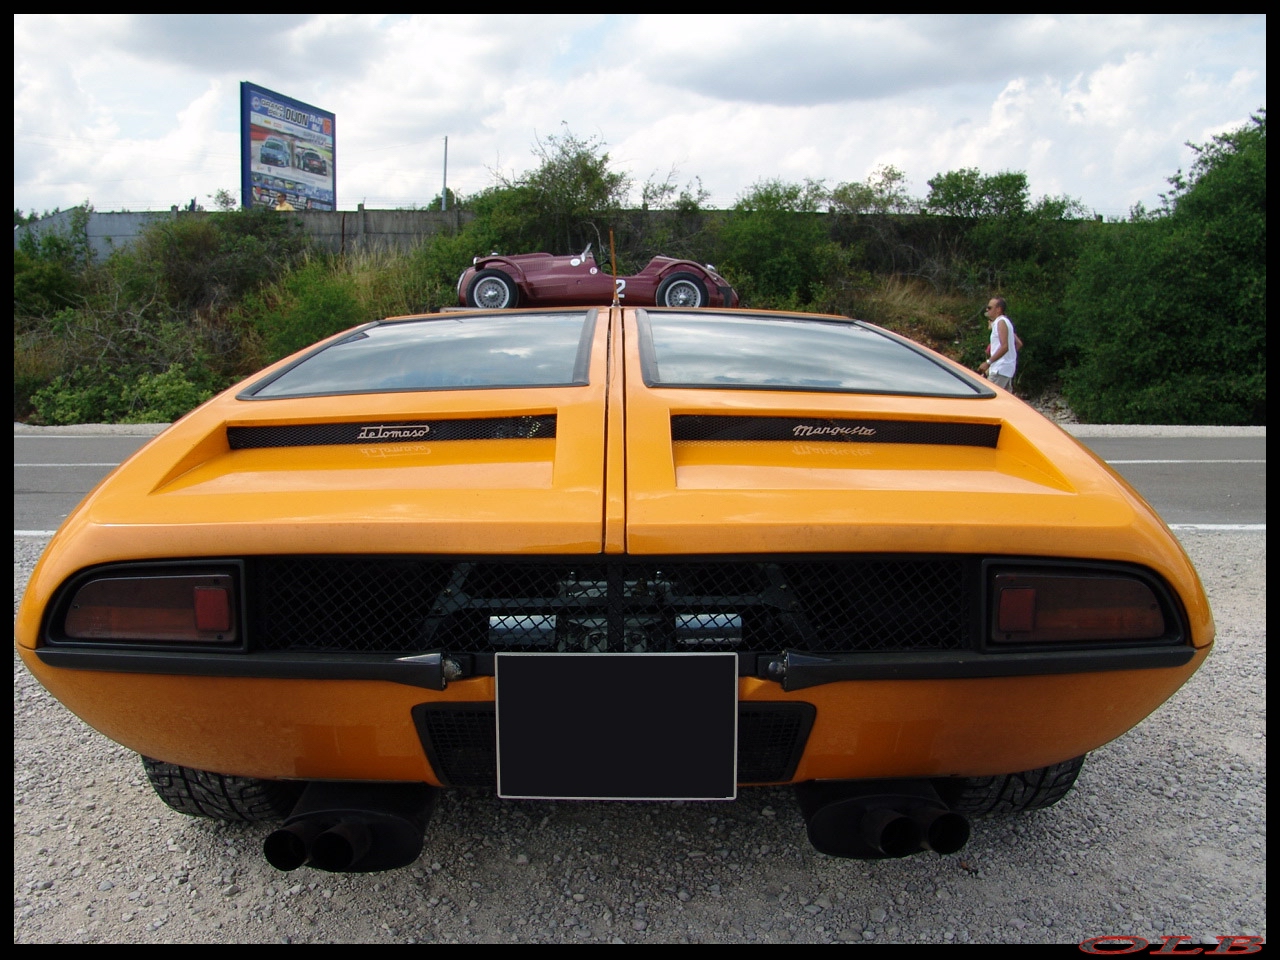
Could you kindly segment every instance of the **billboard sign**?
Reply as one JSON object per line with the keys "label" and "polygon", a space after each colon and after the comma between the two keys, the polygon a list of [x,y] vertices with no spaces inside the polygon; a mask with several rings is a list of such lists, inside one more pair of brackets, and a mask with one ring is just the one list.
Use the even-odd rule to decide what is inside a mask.
{"label": "billboard sign", "polygon": [[336,209],[335,138],[335,118],[333,114],[250,83],[241,82],[242,184],[242,202],[245,207],[265,205],[284,210],[332,210]]}

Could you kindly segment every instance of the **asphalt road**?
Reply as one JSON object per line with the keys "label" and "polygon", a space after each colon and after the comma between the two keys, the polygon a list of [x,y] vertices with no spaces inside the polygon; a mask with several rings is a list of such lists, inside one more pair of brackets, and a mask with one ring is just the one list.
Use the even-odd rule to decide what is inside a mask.
{"label": "asphalt road", "polygon": [[[1235,429],[1222,427],[1215,435],[1154,435],[1163,428],[1072,427],[1083,443],[1108,462],[1143,494],[1170,525],[1266,525],[1266,428]],[[116,427],[117,433],[95,432],[103,428],[63,428],[46,432],[16,431],[14,437],[14,531],[53,531],[88,491],[117,464],[140,447],[157,431],[151,427]],[[1211,428],[1195,432],[1211,434]]]}
{"label": "asphalt road", "polygon": [[1136,487],[1169,524],[1266,524],[1266,436],[1179,437],[1175,436],[1085,436],[1081,440]]}
{"label": "asphalt road", "polygon": [[14,531],[50,531],[56,528],[88,492],[117,465],[152,438],[153,432],[120,435],[92,432],[75,433],[50,431],[43,433],[14,433]]}
{"label": "asphalt road", "polygon": [[[1004,820],[975,821],[972,841],[961,854],[866,862],[825,857],[808,846],[794,796],[787,788],[756,788],[725,804],[578,804],[501,801],[481,791],[447,791],[429,826],[423,857],[408,869],[377,874],[279,873],[261,857],[262,828],[182,817],[163,806],[150,790],[136,756],[69,715],[14,658],[14,943],[824,943],[1078,943],[1088,937],[1184,938],[1177,953],[1225,937],[1266,938],[1266,612],[1265,431],[1143,436],[1125,428],[1081,428],[1084,440],[1146,495],[1174,527],[1205,582],[1218,626],[1218,644],[1203,669],[1140,726],[1091,754],[1075,790],[1051,810]],[[49,532],[101,477],[148,438],[140,432],[93,434],[73,427],[45,435],[15,430],[15,607]]]}

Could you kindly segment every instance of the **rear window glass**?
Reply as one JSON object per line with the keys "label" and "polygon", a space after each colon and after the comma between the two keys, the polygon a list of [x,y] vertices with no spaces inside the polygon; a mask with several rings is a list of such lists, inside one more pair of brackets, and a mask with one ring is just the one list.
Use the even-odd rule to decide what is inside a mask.
{"label": "rear window glass", "polygon": [[919,347],[860,322],[813,318],[647,311],[639,319],[644,380],[650,386],[800,390],[983,398],[994,393],[979,380],[962,375]]}
{"label": "rear window glass", "polygon": [[241,394],[242,400],[382,392],[585,385],[595,310],[536,314],[448,314],[427,318],[374,324],[306,356],[273,377],[259,382]]}

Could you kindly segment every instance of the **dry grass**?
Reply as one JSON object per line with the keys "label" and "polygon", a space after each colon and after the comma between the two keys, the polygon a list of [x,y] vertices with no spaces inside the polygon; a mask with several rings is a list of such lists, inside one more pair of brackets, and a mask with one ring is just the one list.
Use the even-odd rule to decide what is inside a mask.
{"label": "dry grass", "polygon": [[44,386],[56,376],[67,371],[68,361],[60,343],[42,339],[33,332],[14,336],[14,421],[27,418],[32,410],[31,397],[34,392]]}
{"label": "dry grass", "polygon": [[852,316],[882,326],[954,358],[958,356],[961,343],[968,328],[981,319],[971,298],[955,293],[939,293],[928,282],[912,277],[891,276],[883,278],[874,278],[871,286],[859,290],[852,298]]}
{"label": "dry grass", "polygon": [[353,279],[358,297],[370,314],[379,318],[424,313],[455,302],[455,292],[451,281],[447,282],[436,276],[428,260],[420,256],[408,256],[395,250],[377,248],[345,256],[338,267]]}

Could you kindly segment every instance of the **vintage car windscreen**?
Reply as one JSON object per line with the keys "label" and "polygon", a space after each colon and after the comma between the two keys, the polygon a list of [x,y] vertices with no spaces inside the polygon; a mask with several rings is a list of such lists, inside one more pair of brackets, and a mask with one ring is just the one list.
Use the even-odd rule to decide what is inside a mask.
{"label": "vintage car windscreen", "polygon": [[644,380],[649,386],[802,390],[959,397],[987,397],[994,393],[979,380],[964,377],[910,344],[855,321],[840,322],[805,318],[648,310],[641,314],[639,322]]}
{"label": "vintage car windscreen", "polygon": [[420,319],[373,324],[308,355],[269,380],[261,381],[239,395],[243,400],[382,392],[584,385],[586,381],[595,310],[530,314],[449,314]]}

